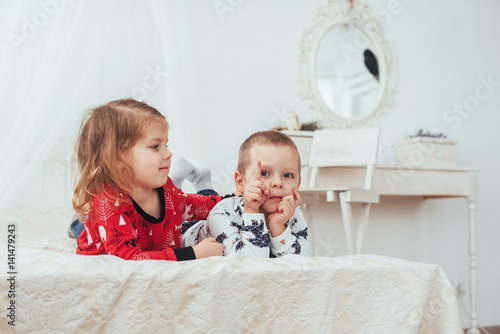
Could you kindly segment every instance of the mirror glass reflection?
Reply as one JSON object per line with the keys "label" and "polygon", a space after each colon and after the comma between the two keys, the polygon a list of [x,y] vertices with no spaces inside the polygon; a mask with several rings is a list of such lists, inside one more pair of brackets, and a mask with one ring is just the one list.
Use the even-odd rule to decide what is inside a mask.
{"label": "mirror glass reflection", "polygon": [[373,111],[379,88],[379,80],[378,65],[374,50],[367,36],[361,30],[349,25],[335,25],[328,30],[321,40],[317,50],[315,62],[315,74],[317,87],[323,100],[328,107],[339,116],[350,119],[362,117]]}

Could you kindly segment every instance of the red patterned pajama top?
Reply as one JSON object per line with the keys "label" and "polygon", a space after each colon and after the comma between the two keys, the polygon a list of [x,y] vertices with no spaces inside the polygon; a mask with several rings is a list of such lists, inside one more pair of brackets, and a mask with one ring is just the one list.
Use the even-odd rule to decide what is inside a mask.
{"label": "red patterned pajama top", "polygon": [[85,227],[78,240],[77,254],[90,255],[99,255],[103,254],[114,255],[126,260],[145,260],[149,259],[178,261],[194,259],[195,257],[192,247],[181,248],[181,230],[183,220],[193,220],[206,219],[210,211],[222,197],[218,196],[207,196],[184,193],[177,188],[169,178],[166,184],[162,187],[157,189],[160,195],[161,213],[159,218],[153,217],[143,211],[141,207],[131,200],[129,203],[114,207],[104,197],[98,196],[94,197],[93,207],[95,220],[86,220]]}

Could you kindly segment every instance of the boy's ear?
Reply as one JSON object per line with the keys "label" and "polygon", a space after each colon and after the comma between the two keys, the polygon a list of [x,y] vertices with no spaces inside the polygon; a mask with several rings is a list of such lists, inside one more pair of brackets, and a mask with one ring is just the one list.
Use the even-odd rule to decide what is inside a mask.
{"label": "boy's ear", "polygon": [[236,185],[236,189],[242,196],[244,192],[245,184],[243,178],[240,172],[238,171],[236,171],[234,175],[235,185]]}

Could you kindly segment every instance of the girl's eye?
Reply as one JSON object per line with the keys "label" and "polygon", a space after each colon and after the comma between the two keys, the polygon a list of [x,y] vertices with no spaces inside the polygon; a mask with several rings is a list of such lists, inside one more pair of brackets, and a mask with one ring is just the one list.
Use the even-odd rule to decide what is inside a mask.
{"label": "girl's eye", "polygon": [[261,174],[261,176],[269,176],[269,173],[266,171],[262,171]]}
{"label": "girl's eye", "polygon": [[293,174],[291,173],[285,173],[284,176],[286,178],[293,178]]}
{"label": "girl's eye", "polygon": [[159,145],[156,145],[152,146],[152,148],[156,149],[160,146]]}

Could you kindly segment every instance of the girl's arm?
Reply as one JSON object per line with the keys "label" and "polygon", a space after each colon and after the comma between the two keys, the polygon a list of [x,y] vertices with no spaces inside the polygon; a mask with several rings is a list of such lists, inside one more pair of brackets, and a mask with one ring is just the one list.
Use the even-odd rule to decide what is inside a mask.
{"label": "girl's arm", "polygon": [[233,194],[229,194],[224,196],[214,195],[207,196],[195,194],[184,194],[185,201],[183,211],[182,209],[183,217],[183,221],[198,220],[206,220],[209,214],[216,204],[223,199],[230,198],[236,196]]}
{"label": "girl's arm", "polygon": [[[104,254],[117,256],[126,260],[142,260],[151,259],[177,261],[195,259],[195,254],[193,248],[189,247],[174,249],[170,247],[174,233],[163,233],[156,240],[161,243],[163,250],[152,250],[155,245],[152,241],[143,251],[138,245],[139,229],[151,228],[151,226],[141,226],[140,222],[135,229],[131,220],[133,205],[124,205],[117,210],[111,210],[105,200],[94,201],[96,220],[86,222],[84,230],[78,240],[77,254],[97,255]],[[160,233],[160,231],[151,229],[152,234]],[[149,236],[149,233],[143,233],[145,237]]]}
{"label": "girl's arm", "polygon": [[[220,201],[224,198],[234,196],[234,194],[223,196],[225,197],[213,195],[207,196],[195,194],[184,193],[176,187],[170,177],[164,187],[166,191],[172,194],[177,197],[180,203],[180,209],[182,214],[182,218],[184,221],[199,220],[206,220],[208,215],[213,207]],[[169,200],[167,197],[166,199],[167,203]]]}
{"label": "girl's arm", "polygon": [[184,205],[182,209],[182,215],[184,221],[198,220],[206,220],[209,214],[212,209],[222,198],[221,196],[216,196],[212,195],[208,196],[193,194],[184,194]]}

